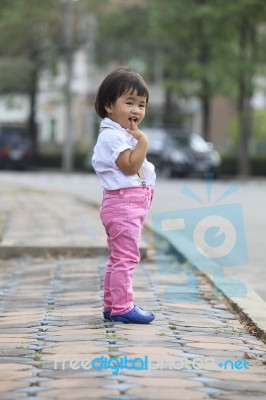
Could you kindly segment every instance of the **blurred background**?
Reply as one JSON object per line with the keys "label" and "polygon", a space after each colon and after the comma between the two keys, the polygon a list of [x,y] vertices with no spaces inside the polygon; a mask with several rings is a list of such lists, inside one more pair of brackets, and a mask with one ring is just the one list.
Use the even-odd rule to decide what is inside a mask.
{"label": "blurred background", "polygon": [[210,171],[218,175],[266,176],[266,4],[265,0],[78,0],[0,0],[0,168],[55,168],[70,172],[90,169],[90,156],[98,134],[99,119],[94,110],[94,101],[97,88],[106,74],[119,65],[128,65],[143,75],[150,88],[150,100],[143,128],[150,140],[150,150],[148,156],[165,176],[199,174]]}

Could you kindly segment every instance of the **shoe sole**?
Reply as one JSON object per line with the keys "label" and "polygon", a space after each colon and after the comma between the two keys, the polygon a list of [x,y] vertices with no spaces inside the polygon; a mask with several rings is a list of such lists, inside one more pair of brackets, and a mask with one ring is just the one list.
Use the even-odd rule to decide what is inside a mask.
{"label": "shoe sole", "polygon": [[126,324],[132,323],[135,324],[148,324],[154,320],[155,319],[155,315],[154,317],[147,321],[141,321],[126,319],[128,318],[118,317],[120,318],[116,320],[115,316],[114,318],[113,316],[112,320],[114,322]]}

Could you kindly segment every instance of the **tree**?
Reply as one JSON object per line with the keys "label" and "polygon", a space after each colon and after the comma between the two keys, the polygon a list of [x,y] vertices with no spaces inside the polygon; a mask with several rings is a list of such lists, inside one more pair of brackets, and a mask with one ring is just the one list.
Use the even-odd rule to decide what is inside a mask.
{"label": "tree", "polygon": [[249,140],[252,133],[252,112],[251,101],[254,91],[255,77],[260,73],[261,65],[265,65],[265,49],[259,45],[263,31],[262,27],[266,20],[266,4],[264,0],[236,0],[232,1],[216,0],[167,0],[163,3],[158,0],[150,1],[152,8],[152,20],[154,33],[160,38],[165,57],[164,61],[166,84],[177,92],[181,96],[197,96],[201,101],[203,113],[203,134],[208,141],[210,139],[209,130],[210,102],[214,94],[225,94],[236,100],[238,107],[240,136],[239,149],[239,175],[249,175],[250,171],[249,159],[250,147]]}
{"label": "tree", "polygon": [[154,70],[157,45],[150,34],[148,22],[149,18],[149,9],[146,5],[146,2],[132,2],[128,6],[126,2],[118,2],[106,1],[101,13],[98,13],[98,22],[96,50],[96,60],[98,64],[105,65],[111,62],[115,62],[120,65],[129,64],[146,78],[150,80],[154,80]]}
{"label": "tree", "polygon": [[[30,115],[28,123],[35,149],[37,149],[36,102],[38,83],[42,72],[49,70],[56,73],[57,60],[61,57],[65,61],[67,73],[65,86],[63,90],[66,108],[68,139],[73,133],[71,129],[71,103],[72,95],[70,87],[73,54],[77,47],[86,45],[88,41],[88,31],[92,31],[88,25],[91,10],[96,13],[100,11],[106,2],[105,0],[78,0],[1,0],[0,13],[0,93],[26,93],[30,100]],[[72,166],[72,141],[65,139],[63,158],[63,163],[66,170],[70,170]]]}
{"label": "tree", "polygon": [[[109,0],[101,8],[100,14],[98,8],[97,13],[98,22],[96,42],[96,62],[100,65],[106,65],[114,63],[118,65],[127,64],[138,72],[142,74],[147,81],[152,82],[158,82],[161,78],[161,67],[162,63],[160,47],[156,38],[152,34],[150,26],[150,8],[149,1],[135,1],[127,2],[122,0],[114,2]],[[149,113],[148,117],[152,120],[156,120],[160,121],[161,116]]]}
{"label": "tree", "polygon": [[0,45],[1,69],[2,77],[0,80],[0,88],[2,93],[20,92],[28,94],[30,101],[30,114],[28,124],[33,141],[35,150],[37,149],[36,103],[36,98],[40,73],[44,68],[51,67],[56,46],[56,39],[60,31],[60,20],[58,12],[58,2],[55,0],[10,0],[1,4],[0,21]]}
{"label": "tree", "polygon": [[[229,59],[231,64],[232,75],[236,89],[236,97],[238,109],[239,129],[239,152],[238,157],[239,171],[240,175],[245,176],[250,175],[250,140],[252,135],[253,125],[253,110],[251,104],[252,97],[255,89],[255,78],[261,74],[261,64],[265,65],[265,58],[264,43],[265,37],[264,33],[261,29],[266,20],[266,3],[262,0],[236,0],[228,5],[226,11],[230,24],[227,23],[227,27],[231,34],[231,54]],[[260,42],[263,36],[263,43]]]}
{"label": "tree", "polygon": [[223,87],[224,83],[222,77],[223,70],[222,65],[224,64],[225,58],[223,49],[225,45],[223,29],[224,18],[224,2],[217,0],[212,1],[204,0],[190,0],[186,1],[178,0],[168,0],[161,2],[158,0],[150,1],[151,9],[151,22],[154,36],[156,36],[164,54],[164,73],[166,86],[172,89],[181,97],[188,98],[192,96],[198,97],[201,102],[203,114],[203,121],[202,130],[204,138],[210,141],[209,119],[210,121],[210,103],[214,95],[223,91]]}

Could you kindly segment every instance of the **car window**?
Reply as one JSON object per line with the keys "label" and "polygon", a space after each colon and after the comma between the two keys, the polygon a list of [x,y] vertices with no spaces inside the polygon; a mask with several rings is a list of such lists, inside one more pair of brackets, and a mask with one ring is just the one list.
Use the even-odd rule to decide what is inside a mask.
{"label": "car window", "polygon": [[189,137],[183,136],[170,136],[170,139],[173,146],[181,148],[188,147],[189,147]]}
{"label": "car window", "polygon": [[2,127],[0,131],[0,141],[1,145],[8,145],[6,146],[21,144],[21,143],[29,145],[30,144],[30,140],[25,130],[16,128],[8,127]]}
{"label": "car window", "polygon": [[207,142],[200,136],[197,134],[191,134],[190,139],[190,145],[193,150],[201,152],[204,152],[209,150],[209,146]]}
{"label": "car window", "polygon": [[164,146],[164,142],[166,135],[166,134],[163,130],[155,128],[149,128],[146,127],[142,128],[143,131],[148,138],[149,142],[149,152],[156,151],[160,151],[162,150]]}

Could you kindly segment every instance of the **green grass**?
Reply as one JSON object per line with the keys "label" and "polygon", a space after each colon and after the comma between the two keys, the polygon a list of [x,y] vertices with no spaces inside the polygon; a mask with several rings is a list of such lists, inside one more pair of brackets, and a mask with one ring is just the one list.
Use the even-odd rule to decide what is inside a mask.
{"label": "green grass", "polygon": [[39,353],[35,353],[33,356],[33,360],[36,361],[40,361],[40,360],[42,356],[43,355]]}
{"label": "green grass", "polygon": [[112,353],[113,352],[119,351],[118,350],[118,348],[110,346],[108,347],[108,351]]}
{"label": "green grass", "polygon": [[117,335],[119,334],[114,333],[112,334],[105,334],[106,339],[117,340],[128,340],[128,338],[121,336]]}
{"label": "green grass", "polygon": [[169,327],[171,330],[175,330],[176,328],[176,324],[172,322],[169,322]]}

